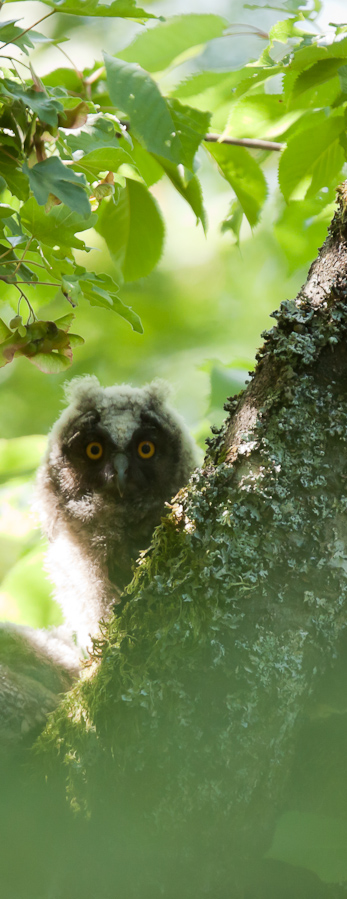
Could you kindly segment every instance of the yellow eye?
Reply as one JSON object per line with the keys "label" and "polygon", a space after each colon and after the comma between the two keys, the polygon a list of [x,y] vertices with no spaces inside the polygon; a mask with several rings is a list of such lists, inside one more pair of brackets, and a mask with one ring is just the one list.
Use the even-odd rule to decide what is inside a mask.
{"label": "yellow eye", "polygon": [[102,457],[103,453],[103,447],[101,443],[96,441],[92,441],[87,445],[86,449],[86,453],[89,458],[93,460],[98,460]]}
{"label": "yellow eye", "polygon": [[147,459],[153,456],[155,452],[155,447],[154,443],[148,440],[149,441],[141,441],[138,446],[137,450],[140,457],[144,459]]}

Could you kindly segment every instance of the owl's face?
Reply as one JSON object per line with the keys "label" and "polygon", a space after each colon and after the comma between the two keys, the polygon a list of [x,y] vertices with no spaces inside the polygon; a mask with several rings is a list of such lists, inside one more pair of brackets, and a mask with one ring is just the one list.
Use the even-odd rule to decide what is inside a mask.
{"label": "owl's face", "polygon": [[81,537],[83,528],[96,537],[100,536],[114,553],[114,541],[128,545],[130,541],[143,549],[148,544],[152,532],[165,510],[165,505],[187,481],[196,461],[196,448],[181,418],[166,402],[167,387],[158,381],[143,388],[133,388],[126,385],[102,388],[96,378],[86,377],[72,382],[69,391],[70,404],[64,411],[51,432],[47,458],[41,469],[41,509],[43,523],[50,539],[55,539],[63,522],[78,526]]}
{"label": "owl's face", "polygon": [[73,492],[74,499],[95,493],[100,493],[112,499],[117,506],[126,507],[134,501],[140,506],[151,497],[170,499],[175,480],[175,470],[179,461],[179,439],[160,419],[156,413],[150,410],[140,410],[138,417],[126,410],[118,410],[113,416],[109,409],[105,415],[95,410],[81,415],[64,434],[61,447],[60,487],[67,497]]}

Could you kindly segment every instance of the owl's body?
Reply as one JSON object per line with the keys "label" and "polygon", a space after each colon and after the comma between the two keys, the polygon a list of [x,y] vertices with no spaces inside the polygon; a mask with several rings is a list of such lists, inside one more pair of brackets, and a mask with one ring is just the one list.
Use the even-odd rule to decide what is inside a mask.
{"label": "owl's body", "polygon": [[196,461],[195,445],[180,417],[166,402],[167,388],[159,381],[142,388],[132,388],[127,385],[102,388],[95,377],[74,380],[69,389],[70,404],[64,411],[51,432],[47,456],[39,472],[38,485],[38,498],[43,526],[50,541],[48,566],[55,585],[55,594],[62,607],[67,626],[75,633],[81,647],[90,647],[90,637],[97,634],[99,621],[108,617],[131,575],[132,564],[140,552],[149,545],[152,533],[165,511],[165,505],[187,481]]}
{"label": "owl's body", "polygon": [[[30,681],[23,682],[23,694],[12,709],[9,705],[12,685],[18,686],[13,665],[16,656],[12,652],[10,669],[0,654],[6,689],[6,716],[17,725],[12,732],[30,729],[44,707],[44,716],[58,699],[47,694],[45,707],[42,696],[42,672],[45,668],[45,656],[49,668],[58,671],[56,682],[66,690],[78,674],[78,659],[92,646],[92,638],[98,636],[100,619],[107,619],[131,576],[132,564],[141,550],[149,545],[153,531],[165,512],[165,505],[187,481],[196,462],[196,447],[180,416],[167,403],[167,386],[158,381],[140,389],[125,385],[102,388],[94,376],[71,381],[67,391],[69,404],[51,430],[46,457],[38,473],[36,504],[50,544],[47,557],[47,566],[55,586],[55,597],[63,609],[65,628],[54,633],[41,631],[37,653],[35,633],[32,640],[27,629],[13,629],[13,635],[24,656],[30,658]],[[6,624],[3,628],[8,647],[13,637]],[[0,688],[0,732],[2,701]],[[61,638],[61,658],[58,650]]]}

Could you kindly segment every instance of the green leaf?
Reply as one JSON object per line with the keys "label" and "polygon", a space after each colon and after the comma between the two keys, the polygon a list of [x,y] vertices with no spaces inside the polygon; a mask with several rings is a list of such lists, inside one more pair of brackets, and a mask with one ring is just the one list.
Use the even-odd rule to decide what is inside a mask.
{"label": "green leaf", "polygon": [[100,115],[94,119],[93,123],[87,123],[79,135],[67,135],[65,139],[71,151],[86,154],[103,148],[107,148],[111,147],[120,149],[122,145],[120,144],[119,140],[115,135],[115,123]]}
{"label": "green leaf", "polygon": [[267,137],[272,138],[276,137],[288,129],[302,114],[302,110],[285,112],[282,95],[259,93],[247,94],[232,104],[226,127],[225,134],[230,134],[234,137]]}
{"label": "green leaf", "polygon": [[302,36],[307,33],[298,28],[296,24],[298,19],[298,17],[281,20],[271,27],[269,32],[269,36],[271,44],[275,41],[281,42],[286,44],[288,42],[289,38]]}
{"label": "green leaf", "polygon": [[24,89],[22,85],[8,79],[4,79],[0,84],[0,93],[15,100],[20,100],[38,116],[41,122],[54,126],[58,124],[58,113],[63,111],[63,106],[58,100],[51,98],[43,91],[37,91],[32,88]]}
{"label": "green leaf", "polygon": [[341,58],[335,59],[324,59],[319,61],[298,75],[294,83],[292,90],[292,96],[294,100],[303,93],[312,87],[316,88],[320,84],[324,83],[334,77],[338,72],[341,67]]}
{"label": "green leaf", "polygon": [[0,344],[4,342],[10,335],[11,337],[11,331],[7,326],[5,322],[1,319],[0,320]]}
{"label": "green leaf", "polygon": [[8,282],[9,283],[14,283],[18,280],[22,280],[29,283],[37,281],[37,276],[24,262],[20,263],[19,259],[13,250],[6,245],[0,244],[0,279]]}
{"label": "green leaf", "polygon": [[166,102],[152,78],[139,66],[126,63],[114,57],[104,54],[108,88],[111,100],[115,107],[129,117],[131,128],[137,140],[144,145],[146,149],[173,162],[177,163],[181,161],[182,148],[176,131],[174,123]]}
{"label": "green leaf", "polygon": [[27,357],[29,362],[36,366],[39,370],[46,374],[57,374],[67,370],[71,365],[73,359],[61,353],[54,351],[50,353],[38,353],[31,357]]}
{"label": "green leaf", "polygon": [[209,144],[207,149],[217,162],[222,174],[231,185],[251,226],[255,225],[259,219],[262,207],[267,195],[267,188],[266,181],[261,168],[245,148],[228,146],[221,144]]}
{"label": "green leaf", "polygon": [[36,164],[30,170],[26,162],[22,165],[24,173],[28,175],[31,189],[39,205],[45,205],[51,193],[80,215],[86,218],[90,216],[91,210],[85,189],[85,179],[83,175],[77,174],[62,163],[61,159],[55,156]]}
{"label": "green leaf", "polygon": [[83,84],[83,79],[74,69],[62,67],[60,67],[45,75],[41,76],[41,80],[43,84],[52,87],[56,87],[63,88],[67,91],[79,94],[82,92]]}
{"label": "green leaf", "polygon": [[16,24],[17,20],[9,20],[0,24],[0,43],[15,43],[22,51],[28,55],[27,48],[33,49],[34,45],[33,41],[46,41],[47,39],[41,34],[32,29],[28,30],[25,34],[22,33],[23,29]]}
{"label": "green leaf", "polygon": [[4,178],[9,189],[13,195],[18,197],[18,199],[25,201],[29,195],[29,181],[27,176],[22,171],[17,160],[11,159],[8,154],[0,149],[0,169],[2,177]]}
{"label": "green leaf", "polygon": [[148,187],[160,180],[163,176],[163,169],[162,164],[158,162],[156,158],[146,150],[134,139],[133,146],[129,154],[131,156],[132,164],[136,167],[144,181]]}
{"label": "green leaf", "polygon": [[309,182],[306,192],[307,197],[312,196],[322,187],[329,186],[335,181],[343,165],[345,158],[344,152],[340,142],[340,136],[345,129],[344,116],[331,116],[318,126],[308,127],[305,131],[301,130],[290,139],[286,148],[282,153],[279,165],[279,181],[282,192],[286,200],[290,199],[296,189],[305,181]]}
{"label": "green leaf", "polygon": [[0,219],[7,218],[15,214],[16,210],[7,204],[4,204],[0,203]]}
{"label": "green leaf", "polygon": [[76,237],[76,233],[91,228],[95,223],[97,218],[95,214],[90,215],[89,219],[85,219],[65,206],[54,206],[47,214],[44,209],[39,207],[34,197],[32,197],[21,207],[21,220],[23,225],[28,231],[32,235],[40,242],[49,246],[53,246],[57,245],[64,248],[69,248],[74,247],[80,249],[85,249],[85,243]]}
{"label": "green leaf", "polygon": [[192,172],[193,166],[194,157],[200,144],[209,128],[211,116],[209,112],[200,111],[189,106],[183,105],[176,99],[171,99],[167,104],[173,119],[174,125],[182,147],[182,152],[180,162]]}
{"label": "green leaf", "polygon": [[222,223],[221,229],[222,233],[226,233],[228,231],[232,231],[235,237],[238,246],[240,242],[240,233],[243,217],[243,210],[238,200],[232,202],[229,215]]}
{"label": "green leaf", "polygon": [[100,149],[94,150],[81,158],[74,166],[74,168],[82,171],[93,180],[98,177],[100,172],[107,171],[117,172],[119,166],[123,163],[132,163],[132,158],[127,151],[121,148],[109,147]]}
{"label": "green leaf", "polygon": [[196,175],[189,179],[187,183],[183,180],[181,173],[178,168],[165,160],[160,160],[165,172],[176,189],[189,205],[196,216],[197,222],[201,221],[205,234],[207,229],[207,218],[203,203],[202,191],[200,182]]}
{"label": "green leaf", "polygon": [[106,308],[115,312],[130,324],[135,332],[142,334],[143,332],[143,328],[139,316],[129,307],[122,303],[119,297],[114,297],[109,298],[105,292],[97,285],[93,285],[88,281],[83,291],[85,296],[92,306],[100,306]]}
{"label": "green leaf", "polygon": [[103,201],[100,207],[100,212],[96,229],[104,238],[118,272],[123,275],[124,281],[132,281],[145,276],[151,272],[161,256],[164,236],[164,228],[161,216],[155,200],[146,188],[138,182],[128,179],[125,189],[121,191],[119,201],[116,206],[112,201]]}
{"label": "green leaf", "polygon": [[130,18],[141,22],[147,19],[154,18],[158,18],[154,14],[148,13],[136,6],[136,0],[114,0],[108,5],[100,3],[99,0],[43,0],[44,3],[60,12],[68,14],[84,16],[115,17]]}
{"label": "green leaf", "polygon": [[149,72],[161,71],[169,65],[180,55],[189,51],[189,55],[195,54],[197,46],[202,45],[214,38],[221,36],[227,24],[227,20],[215,15],[206,15],[193,14],[189,15],[174,16],[136,36],[133,42],[124,50],[118,54],[119,58],[129,62],[136,62]]}

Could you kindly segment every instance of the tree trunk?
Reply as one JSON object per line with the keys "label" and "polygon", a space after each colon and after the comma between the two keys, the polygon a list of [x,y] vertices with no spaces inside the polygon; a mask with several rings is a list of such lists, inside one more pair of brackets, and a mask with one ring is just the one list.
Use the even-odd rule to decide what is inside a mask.
{"label": "tree trunk", "polygon": [[[340,188],[339,205],[327,239],[296,300],[284,302],[275,314],[276,326],[266,334],[255,372],[244,394],[229,401],[227,422],[211,442],[205,466],[176,498],[169,515],[155,532],[153,546],[143,557],[122,604],[95,649],[98,660],[52,716],[38,747],[40,811],[52,795],[61,804],[66,779],[69,800],[79,813],[73,826],[64,812],[54,835],[55,854],[46,853],[45,877],[36,879],[33,897],[92,896],[131,899],[190,899],[207,896],[223,899],[263,899],[340,895],[338,886],[329,891],[314,874],[262,860],[270,846],[276,822],[283,808],[346,816],[344,773],[346,713],[343,637],[347,616],[347,558],[346,535],[347,484],[347,223],[347,190]],[[66,864],[60,861],[66,826],[69,830],[70,850]],[[41,789],[42,771],[49,778]]]}

